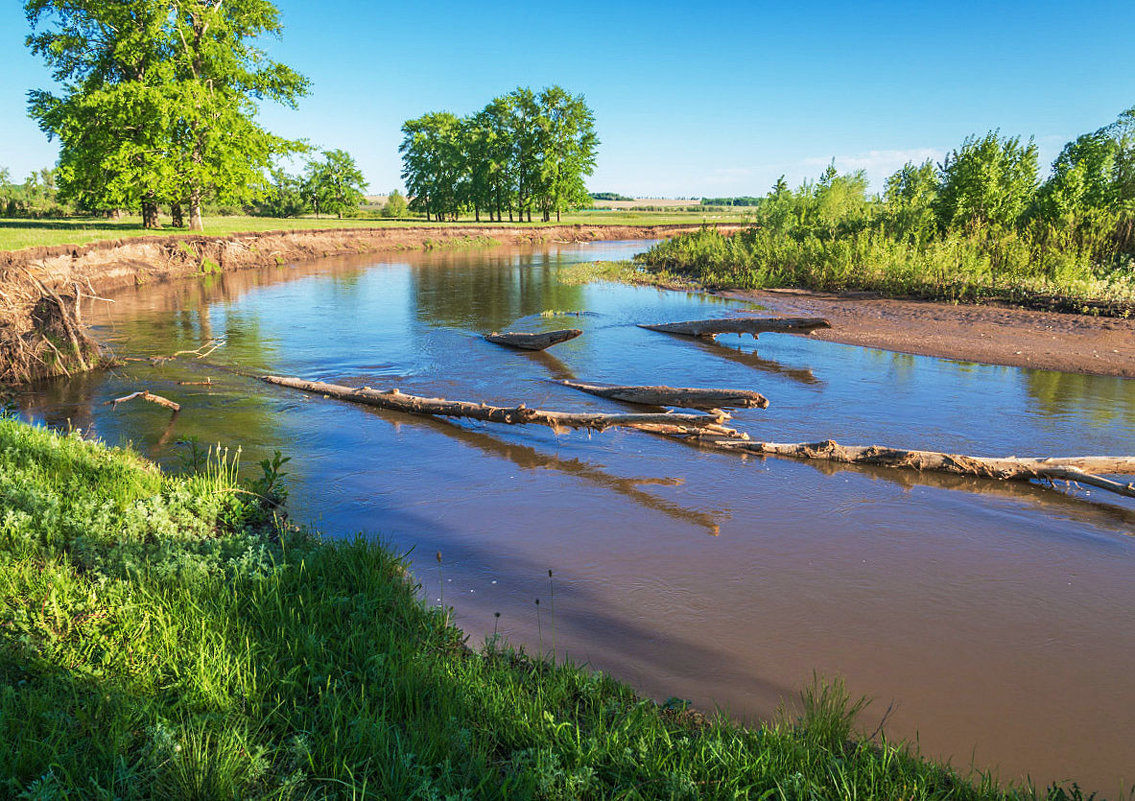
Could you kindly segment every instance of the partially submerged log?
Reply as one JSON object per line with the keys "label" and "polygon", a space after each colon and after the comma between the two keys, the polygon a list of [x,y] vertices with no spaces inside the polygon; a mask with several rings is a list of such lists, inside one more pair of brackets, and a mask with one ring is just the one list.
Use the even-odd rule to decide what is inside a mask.
{"label": "partially submerged log", "polygon": [[486,340],[493,343],[526,350],[542,351],[551,346],[579,337],[583,332],[578,329],[565,329],[548,332],[540,333],[506,332],[502,333],[494,332],[483,336]]}
{"label": "partially submerged log", "polygon": [[830,323],[826,319],[817,317],[781,318],[755,317],[736,317],[688,321],[663,324],[639,324],[640,328],[667,333],[707,338],[714,338],[721,334],[749,334],[755,338],[762,333],[808,333],[819,328],[831,328]]}
{"label": "partially submerged log", "polygon": [[588,429],[601,430],[611,427],[635,427],[645,424],[660,424],[678,426],[692,430],[718,426],[729,417],[725,413],[711,414],[683,414],[673,413],[639,414],[576,413],[531,409],[522,404],[514,407],[500,407],[461,401],[454,401],[403,394],[397,389],[382,391],[367,387],[355,388],[322,382],[308,381],[294,377],[260,376],[264,382],[320,394],[338,399],[414,414],[470,418],[484,421],[517,425],[532,424],[548,426],[558,431],[569,429]]}
{"label": "partially submerged log", "polygon": [[123,397],[107,401],[102,405],[111,405],[116,408],[120,403],[124,403],[136,399],[140,399],[160,405],[170,409],[176,412],[180,411],[180,405],[168,399],[145,390],[140,390]]}
{"label": "partially submerged log", "polygon": [[844,463],[882,466],[920,471],[932,471],[1005,480],[1026,481],[1037,479],[1071,481],[1096,487],[1129,497],[1135,497],[1135,484],[1118,482],[1105,478],[1098,474],[1135,475],[1135,456],[1088,456],[1033,458],[1003,457],[977,457],[928,451],[896,449],[877,446],[843,446],[831,440],[813,443],[780,443],[730,440],[713,441],[713,447],[759,454],[823,460]]}
{"label": "partially submerged log", "polygon": [[588,383],[569,380],[562,380],[556,383],[598,396],[636,404],[656,406],[670,406],[700,409],[747,408],[767,408],[769,401],[762,394],[749,390],[673,387],[658,385],[616,385]]}

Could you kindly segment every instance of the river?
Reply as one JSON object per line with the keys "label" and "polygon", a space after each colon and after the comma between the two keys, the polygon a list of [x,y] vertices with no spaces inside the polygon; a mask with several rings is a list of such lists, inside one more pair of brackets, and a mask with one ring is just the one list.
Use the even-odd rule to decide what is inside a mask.
{"label": "river", "polygon": [[[1001,781],[1073,779],[1112,798],[1135,783],[1135,504],[1079,491],[1070,495],[1035,486],[719,454],[635,432],[571,433],[413,418],[272,387],[221,369],[217,365],[456,399],[582,411],[626,411],[626,407],[555,385],[552,379],[757,389],[771,400],[769,409],[737,410],[733,424],[757,438],[786,442],[821,439],[988,455],[1126,454],[1135,452],[1135,381],[938,360],[773,334],[755,340],[724,336],[717,345],[646,331],[634,325],[751,312],[746,304],[703,295],[610,284],[565,285],[556,272],[572,262],[629,257],[643,242],[613,242],[534,249],[358,256],[139,287],[88,306],[96,337],[122,356],[151,358],[224,340],[206,360],[126,361],[122,367],[38,386],[18,399],[28,417],[123,443],[175,469],[189,461],[192,441],[240,446],[246,472],[277,449],[286,454],[292,516],[338,538],[362,532],[406,553],[429,601],[449,605],[474,647],[496,629],[531,652],[542,649],[609,672],[660,700],[674,695],[751,722],[769,718],[817,674],[843,677],[852,693],[872,698],[861,724],[870,733],[885,714],[887,737],[915,741],[927,756],[994,771]],[[545,330],[580,327],[585,335],[541,354],[511,352],[483,341],[478,334],[505,329]],[[152,403],[103,404],[144,387],[184,404],[177,418]]]}

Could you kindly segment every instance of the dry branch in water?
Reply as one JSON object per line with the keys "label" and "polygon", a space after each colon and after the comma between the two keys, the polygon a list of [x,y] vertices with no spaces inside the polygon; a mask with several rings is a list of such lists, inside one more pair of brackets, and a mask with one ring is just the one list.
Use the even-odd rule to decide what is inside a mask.
{"label": "dry branch in water", "polygon": [[760,454],[832,461],[841,463],[870,465],[921,471],[925,470],[1006,480],[1027,481],[1038,479],[1071,481],[1089,485],[1130,497],[1135,497],[1135,484],[1123,483],[1102,477],[1098,474],[1135,475],[1135,456],[1090,456],[1031,458],[1005,457],[977,457],[928,451],[895,449],[878,446],[844,446],[830,440],[813,443],[781,443],[727,440],[708,443],[718,448]]}
{"label": "dry branch in water", "polygon": [[171,409],[177,413],[181,408],[179,404],[161,396],[151,393],[147,390],[140,390],[123,397],[107,401],[102,405],[111,405],[116,408],[120,403],[124,403],[136,399],[142,399]]}
{"label": "dry branch in water", "polygon": [[742,317],[687,321],[662,324],[639,324],[640,328],[667,333],[706,338],[714,338],[721,334],[750,334],[756,339],[760,333],[808,333],[819,328],[831,328],[830,323],[826,319],[817,317],[782,318]]}
{"label": "dry branch in water", "polygon": [[539,333],[507,332],[501,333],[495,332],[483,336],[486,340],[493,343],[526,350],[542,351],[553,345],[568,341],[582,335],[582,330],[576,329],[564,329],[549,332]]}
{"label": "dry branch in water", "polygon": [[706,388],[687,388],[652,385],[647,386],[595,384],[562,379],[556,383],[601,397],[637,404],[656,406],[671,406],[701,409],[742,408],[767,408],[769,400],[756,391]]}
{"label": "dry branch in water", "polygon": [[612,427],[638,427],[644,425],[664,425],[675,426],[692,431],[719,425],[729,417],[723,411],[716,414],[679,414],[675,413],[633,414],[574,413],[531,409],[522,404],[514,407],[500,407],[461,401],[454,401],[403,394],[397,389],[385,391],[372,389],[368,387],[356,388],[289,377],[262,376],[261,380],[269,383],[324,395],[338,399],[414,414],[459,417],[516,425],[532,424],[548,426],[558,431],[569,429],[586,429],[601,430]]}

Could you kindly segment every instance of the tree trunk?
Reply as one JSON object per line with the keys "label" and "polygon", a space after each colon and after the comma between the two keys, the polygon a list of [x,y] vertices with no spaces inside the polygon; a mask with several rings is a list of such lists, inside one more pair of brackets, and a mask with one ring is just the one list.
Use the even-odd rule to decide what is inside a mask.
{"label": "tree trunk", "polygon": [[171,204],[170,212],[172,218],[171,223],[172,227],[178,228],[182,228],[185,226],[182,205],[176,202]]}
{"label": "tree trunk", "polygon": [[707,388],[689,388],[654,385],[645,386],[633,385],[626,386],[595,384],[563,379],[557,383],[598,396],[630,403],[652,406],[670,406],[701,409],[748,408],[767,408],[769,402],[763,395],[751,390],[742,390]]}
{"label": "tree trunk", "polygon": [[189,229],[195,231],[204,231],[202,216],[201,203],[201,195],[200,190],[194,189],[189,198],[190,214]]}
{"label": "tree trunk", "polygon": [[459,417],[516,425],[534,424],[548,426],[555,430],[580,429],[602,430],[612,427],[626,427],[633,428],[644,425],[662,425],[681,429],[717,431],[721,429],[721,423],[729,417],[723,413],[717,414],[626,414],[572,413],[528,408],[523,404],[513,407],[498,407],[485,404],[423,397],[404,394],[395,389],[388,391],[350,387],[289,377],[261,376],[261,381],[339,399],[414,414]]}
{"label": "tree trunk", "polygon": [[570,340],[582,335],[582,329],[564,329],[562,330],[541,333],[511,332],[495,333],[484,335],[486,341],[526,350],[542,351],[553,345]]}
{"label": "tree trunk", "polygon": [[143,227],[147,229],[156,229],[160,228],[159,216],[159,210],[155,201],[151,198],[142,201],[142,216]]}
{"label": "tree trunk", "polygon": [[678,322],[665,324],[638,324],[642,328],[667,333],[707,338],[713,338],[722,334],[749,334],[756,338],[758,334],[767,332],[788,333],[809,333],[815,329],[832,327],[826,319],[813,317],[794,318],[752,317],[738,317]]}

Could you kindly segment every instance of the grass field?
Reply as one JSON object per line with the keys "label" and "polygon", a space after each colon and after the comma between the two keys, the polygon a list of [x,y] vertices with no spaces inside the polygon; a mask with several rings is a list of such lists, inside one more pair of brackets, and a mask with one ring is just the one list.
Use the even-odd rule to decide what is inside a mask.
{"label": "grass field", "polygon": [[238,487],[233,455],[187,449],[185,475],[165,475],[137,455],[0,416],[0,743],[0,796],[15,799],[582,799],[727,798],[1078,799],[1078,791],[1001,790],[984,776],[969,780],[886,742],[854,742],[855,703],[838,683],[817,682],[801,694],[800,711],[758,730],[702,716],[675,698],[659,705],[595,670],[534,659],[493,640],[475,653],[440,608],[426,606],[399,558],[370,539],[325,540],[277,521],[283,462],[263,463],[263,479]]}
{"label": "grass field", "polygon": [[[104,218],[76,217],[77,218],[36,220],[0,218],[0,250],[6,251],[38,246],[75,245],[102,240],[155,235],[188,236],[197,234],[182,228],[170,228],[168,219],[163,219],[163,229],[142,229],[140,217],[125,217],[119,221],[111,221]],[[426,226],[448,227],[456,223],[428,223],[424,221],[391,221],[379,217],[338,219],[331,217],[316,218],[312,217],[282,219],[246,216],[216,216],[204,218],[205,235],[222,235],[250,231]],[[615,225],[633,226],[738,222],[743,219],[740,215],[673,212],[642,212],[587,210],[564,215],[560,224]],[[483,226],[516,225],[512,223],[493,223],[481,222]],[[474,224],[470,216],[457,224]],[[545,225],[534,221],[533,226]]]}

